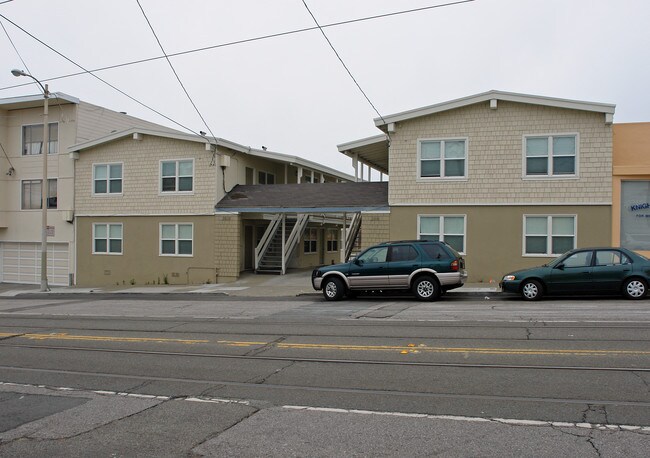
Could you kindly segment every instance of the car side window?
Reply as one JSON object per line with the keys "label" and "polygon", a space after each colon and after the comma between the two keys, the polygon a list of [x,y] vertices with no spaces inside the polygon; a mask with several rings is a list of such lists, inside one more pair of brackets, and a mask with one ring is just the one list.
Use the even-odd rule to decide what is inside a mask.
{"label": "car side window", "polygon": [[412,246],[408,245],[399,245],[395,246],[392,246],[390,250],[390,258],[389,258],[391,262],[396,262],[411,261],[417,259],[419,253]]}
{"label": "car side window", "polygon": [[629,258],[624,254],[618,251],[614,250],[600,250],[596,252],[596,258],[595,265],[600,266],[617,265],[626,264],[630,263]]}
{"label": "car side window", "polygon": [[357,260],[367,263],[386,262],[388,250],[388,247],[376,247],[368,250],[359,256]]}
{"label": "car side window", "polygon": [[421,246],[429,258],[435,260],[448,258],[449,256],[444,249],[440,245],[434,244],[423,244]]}
{"label": "car side window", "polygon": [[568,257],[563,261],[564,266],[568,268],[583,267],[587,267],[591,265],[592,255],[592,251],[581,252],[575,253]]}

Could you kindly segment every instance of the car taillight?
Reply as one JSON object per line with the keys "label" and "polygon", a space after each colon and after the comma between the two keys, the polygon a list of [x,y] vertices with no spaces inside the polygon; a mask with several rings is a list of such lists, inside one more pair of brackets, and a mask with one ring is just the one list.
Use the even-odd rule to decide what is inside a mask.
{"label": "car taillight", "polygon": [[458,260],[454,260],[450,265],[452,271],[458,271],[459,269],[459,262]]}

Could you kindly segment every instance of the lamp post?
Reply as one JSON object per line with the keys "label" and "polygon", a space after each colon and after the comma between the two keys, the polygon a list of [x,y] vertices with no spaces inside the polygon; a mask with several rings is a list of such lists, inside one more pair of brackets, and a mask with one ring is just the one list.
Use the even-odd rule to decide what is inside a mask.
{"label": "lamp post", "polygon": [[31,75],[21,70],[14,69],[10,71],[15,77],[25,76],[34,80],[42,88],[44,95],[43,135],[43,146],[42,150],[43,164],[43,176],[41,188],[41,204],[42,210],[41,233],[41,267],[40,292],[49,291],[47,276],[47,223],[48,191],[49,188],[47,166],[48,166],[49,142],[48,107],[49,92],[47,84],[43,85],[40,81]]}

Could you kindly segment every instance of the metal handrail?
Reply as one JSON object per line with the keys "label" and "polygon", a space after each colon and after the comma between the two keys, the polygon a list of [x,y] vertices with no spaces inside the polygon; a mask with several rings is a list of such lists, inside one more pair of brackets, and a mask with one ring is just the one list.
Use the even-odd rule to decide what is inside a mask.
{"label": "metal handrail", "polygon": [[271,242],[279,224],[281,223],[282,218],[282,214],[276,214],[270,222],[261,239],[255,250],[255,270],[259,269],[259,264],[262,258],[268,249]]}
{"label": "metal handrail", "polygon": [[300,239],[309,219],[309,214],[299,214],[297,217],[296,222],[285,244],[282,259],[282,274],[286,274],[286,262],[295,248]]}

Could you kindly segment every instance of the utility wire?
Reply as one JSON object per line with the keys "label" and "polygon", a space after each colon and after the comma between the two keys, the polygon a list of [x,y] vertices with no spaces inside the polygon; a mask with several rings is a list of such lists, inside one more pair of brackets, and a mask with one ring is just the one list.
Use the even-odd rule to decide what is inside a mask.
{"label": "utility wire", "polygon": [[316,25],[338,59],[350,77],[363,95],[370,105],[385,124],[385,121],[381,114],[377,109],[360,85],[331,42],[320,25],[312,12],[308,6],[305,0],[301,0],[303,4],[309,13]]}
{"label": "utility wire", "polygon": [[5,33],[14,50],[18,56],[27,72],[30,73],[29,69],[26,63],[22,57],[15,44],[11,38],[9,34],[2,21],[0,21],[0,25]]}
{"label": "utility wire", "polygon": [[[43,81],[52,81],[86,74],[87,73],[97,72],[159,60],[168,57],[174,57],[216,49],[230,46],[258,41],[311,31],[320,29],[315,26],[255,37],[187,50],[169,54],[166,56],[159,56],[122,63],[83,71],[44,79]],[[326,24],[320,26],[321,29],[345,25],[412,13],[473,2],[477,0],[461,0],[453,2],[393,12]],[[28,32],[5,16],[0,14],[1,17],[25,33],[31,36]],[[26,85],[26,83],[17,85],[0,88],[0,90],[10,89]]]}
{"label": "utility wire", "polygon": [[171,61],[164,48],[139,0],[136,0],[137,3],[162,52],[177,80],[184,92],[188,99],[203,122],[204,125],[208,130],[213,138],[216,137],[210,128],[207,122],[199,110],[180,78]]}

